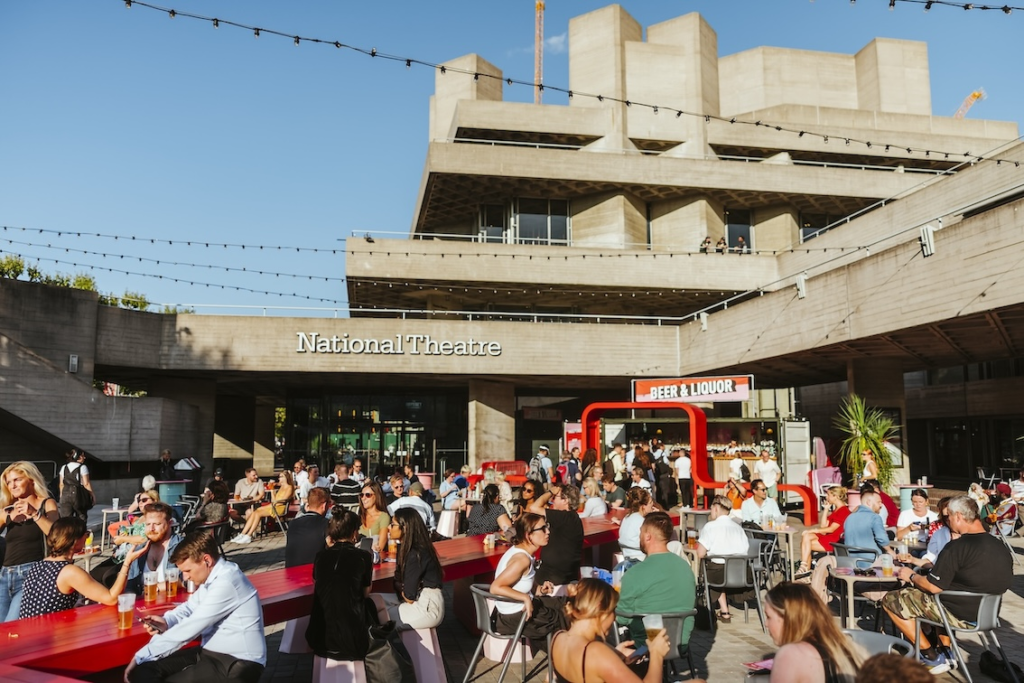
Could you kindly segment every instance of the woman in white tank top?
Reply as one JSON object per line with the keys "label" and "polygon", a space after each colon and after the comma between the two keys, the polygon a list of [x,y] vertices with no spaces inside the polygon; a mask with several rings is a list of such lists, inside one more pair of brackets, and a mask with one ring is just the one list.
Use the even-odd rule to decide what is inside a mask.
{"label": "woman in white tank top", "polygon": [[536,571],[535,555],[540,548],[548,544],[550,537],[550,528],[543,516],[532,513],[525,513],[516,521],[514,545],[501,558],[495,571],[495,578],[490,587],[490,593],[521,603],[495,601],[497,631],[506,634],[514,634],[525,610],[527,620],[522,635],[532,638],[542,638],[554,631],[566,628],[567,618],[564,609],[564,599],[549,596],[555,587],[549,582],[535,588],[534,583]]}

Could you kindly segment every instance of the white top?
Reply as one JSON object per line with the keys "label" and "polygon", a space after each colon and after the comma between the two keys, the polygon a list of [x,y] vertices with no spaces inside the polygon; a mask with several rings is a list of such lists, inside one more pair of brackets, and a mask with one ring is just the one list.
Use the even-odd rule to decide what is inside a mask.
{"label": "white top", "polygon": [[938,514],[930,510],[923,516],[918,516],[913,509],[909,509],[901,511],[896,524],[898,528],[906,527],[913,523],[921,523],[927,525],[938,519]]}
{"label": "white top", "polygon": [[[512,587],[516,591],[526,594],[532,594],[535,574],[535,565],[530,554],[520,548],[512,547],[502,555],[495,570],[495,577],[500,576],[507,567],[511,559],[518,554],[524,554],[531,559],[528,569]],[[516,614],[522,612],[523,608],[522,602],[510,603],[496,600],[495,605],[498,612],[505,614]]]}
{"label": "white top", "polygon": [[746,499],[742,504],[740,511],[743,521],[750,521],[761,525],[770,517],[776,518],[781,516],[781,512],[775,500],[767,497],[761,506],[757,505],[753,497]]}
{"label": "white top", "polygon": [[90,475],[88,468],[85,464],[74,462],[69,462],[64,465],[61,470],[61,476],[60,480],[63,484],[65,473],[65,469],[69,478],[73,476],[75,471],[81,466],[81,470],[80,477],[85,477]]}
{"label": "white top", "polygon": [[730,472],[731,477],[735,479],[740,480],[742,477],[741,469],[744,463],[743,459],[737,455],[737,456],[732,459],[729,464]]}
{"label": "white top", "polygon": [[647,556],[639,550],[640,544],[640,529],[645,518],[638,512],[633,512],[624,517],[621,523],[619,533],[619,544],[625,558],[642,561]]}
{"label": "white top", "polygon": [[606,515],[608,510],[605,501],[599,496],[595,496],[587,499],[584,506],[584,510],[578,514],[581,518],[596,517]]}
{"label": "white top", "polygon": [[650,490],[652,488],[651,483],[647,479],[642,477],[640,481],[635,481],[632,483],[630,488],[638,487],[643,488]]}
{"label": "white top", "polygon": [[309,481],[308,474],[306,479],[299,487],[299,497],[304,501],[308,496],[308,494],[311,489],[319,487],[329,488],[331,485],[327,478],[323,477],[318,477],[316,481]]}
{"label": "white top", "polygon": [[753,473],[755,478],[761,479],[767,487],[775,486],[782,474],[780,469],[776,462],[772,460],[765,462],[760,459],[754,464]]}
{"label": "white top", "polygon": [[749,549],[749,541],[741,525],[728,515],[722,515],[716,519],[708,521],[701,530],[698,540],[699,544],[704,547],[708,555],[713,556],[733,555],[746,554]]}
{"label": "white top", "polygon": [[682,454],[675,462],[675,467],[677,479],[688,479],[692,478],[692,462],[690,457],[684,454]]}
{"label": "white top", "polygon": [[1012,497],[1016,500],[1021,501],[1024,497],[1024,480],[1018,479],[1011,482],[1011,489]]}

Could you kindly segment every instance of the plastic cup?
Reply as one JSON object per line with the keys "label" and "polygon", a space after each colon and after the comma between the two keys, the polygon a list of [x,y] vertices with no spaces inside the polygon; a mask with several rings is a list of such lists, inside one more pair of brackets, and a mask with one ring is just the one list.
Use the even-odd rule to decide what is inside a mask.
{"label": "plastic cup", "polygon": [[612,584],[613,588],[617,591],[621,591],[621,585],[622,577],[624,572],[620,569],[614,569],[612,573]]}
{"label": "plastic cup", "polygon": [[590,566],[580,566],[580,579],[592,578],[594,571],[594,567]]}
{"label": "plastic cup", "polygon": [[112,498],[112,507],[115,511],[119,509],[119,498],[114,497],[116,498]]}
{"label": "plastic cup", "polygon": [[129,630],[132,626],[132,622],[136,597],[135,593],[123,593],[117,598],[118,612],[118,628],[121,630]]}
{"label": "plastic cup", "polygon": [[643,617],[643,622],[646,633],[647,639],[649,641],[656,637],[660,631],[664,629],[662,615],[658,614],[653,615],[648,615]]}
{"label": "plastic cup", "polygon": [[172,598],[176,597],[178,589],[180,575],[177,567],[168,567],[166,571],[166,576],[167,590],[166,594],[168,598]]}
{"label": "plastic cup", "polygon": [[143,576],[144,590],[144,601],[148,603],[157,601],[157,586],[158,582],[157,577],[157,572],[153,571],[146,571]]}

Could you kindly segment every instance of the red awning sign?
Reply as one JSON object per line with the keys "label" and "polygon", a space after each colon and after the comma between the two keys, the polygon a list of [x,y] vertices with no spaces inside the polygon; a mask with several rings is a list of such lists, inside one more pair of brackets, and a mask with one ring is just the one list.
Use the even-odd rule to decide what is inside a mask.
{"label": "red awning sign", "polygon": [[753,375],[735,376],[678,378],[668,378],[644,380],[633,380],[633,395],[636,402],[733,402],[749,400],[753,384]]}

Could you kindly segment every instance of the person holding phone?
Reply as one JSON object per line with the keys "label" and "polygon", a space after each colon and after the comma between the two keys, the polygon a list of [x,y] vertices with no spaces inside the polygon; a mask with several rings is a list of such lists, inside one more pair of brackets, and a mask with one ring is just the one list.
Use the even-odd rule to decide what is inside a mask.
{"label": "person holding phone", "polygon": [[897,540],[901,540],[912,532],[917,533],[930,527],[931,523],[937,521],[939,515],[928,508],[929,496],[926,490],[918,488],[913,490],[911,496],[912,508],[901,512],[898,518],[896,536]]}
{"label": "person holding phone", "polygon": [[641,678],[628,665],[641,662],[645,653],[632,649],[633,640],[622,641],[615,649],[603,642],[603,637],[614,624],[615,612],[619,597],[618,593],[604,581],[590,578],[579,581],[575,595],[569,599],[566,608],[571,624],[568,630],[556,632],[551,645],[552,663],[558,683],[600,683],[604,681],[657,683],[662,680],[664,659],[669,650],[669,641],[664,629],[648,642],[646,654],[649,658],[646,674]]}

